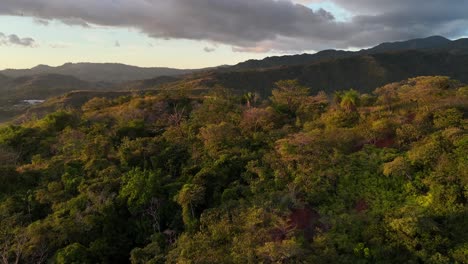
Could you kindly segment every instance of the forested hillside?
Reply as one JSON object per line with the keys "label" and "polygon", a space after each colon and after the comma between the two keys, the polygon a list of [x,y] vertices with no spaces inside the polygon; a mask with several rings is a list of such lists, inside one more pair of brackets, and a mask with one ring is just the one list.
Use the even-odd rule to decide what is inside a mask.
{"label": "forested hillside", "polygon": [[[324,93],[325,86],[306,87],[293,80],[275,80],[271,97],[254,92],[255,82],[246,88],[242,96],[218,87],[205,95],[185,93],[133,94],[110,99],[96,98],[89,100],[79,109],[63,109],[19,125],[5,125],[0,128],[0,256],[4,263],[319,263],[468,263],[468,137],[467,132],[468,86],[446,76],[412,78],[401,82],[388,84],[366,94],[351,90]],[[364,89],[351,83],[344,88]],[[412,67],[412,61],[406,59],[407,67]]]}
{"label": "forested hillside", "polygon": [[253,70],[218,71],[199,78],[208,86],[220,85],[241,92],[256,91],[265,96],[271,95],[271,87],[278,81],[288,79],[296,79],[303,85],[310,87],[313,92],[324,91],[331,92],[344,89],[356,89],[362,92],[371,92],[376,88],[385,84],[419,76],[436,75],[444,75],[468,83],[468,53],[460,54],[453,54],[449,52],[434,52],[407,50],[408,51],[387,52],[368,55],[364,55],[321,61],[315,63]]}
{"label": "forested hillside", "polygon": [[83,89],[101,89],[103,88],[101,84],[94,84],[80,80],[75,77],[55,74],[30,76],[14,78],[10,78],[0,74],[0,123],[4,122],[19,114],[23,113],[29,106],[24,100],[43,100],[66,93],[71,91]]}
{"label": "forested hillside", "polygon": [[376,54],[406,51],[410,50],[414,51],[435,52],[444,52],[452,54],[468,54],[468,39],[464,38],[452,41],[440,36],[431,36],[431,37],[395,42],[390,42],[382,43],[374,47],[357,51],[330,50],[326,50],[313,54],[303,54],[283,56],[278,56],[268,57],[262,60],[249,60],[227,68],[229,70],[241,70],[273,68],[283,66],[293,66],[309,64],[337,59]]}
{"label": "forested hillside", "polygon": [[90,89],[99,85],[94,85],[71,76],[52,74],[47,75],[40,75],[6,79],[3,83],[0,78],[0,93],[3,95],[0,99],[1,104],[9,103],[17,103],[22,100],[35,99],[45,99],[75,90],[86,89]]}

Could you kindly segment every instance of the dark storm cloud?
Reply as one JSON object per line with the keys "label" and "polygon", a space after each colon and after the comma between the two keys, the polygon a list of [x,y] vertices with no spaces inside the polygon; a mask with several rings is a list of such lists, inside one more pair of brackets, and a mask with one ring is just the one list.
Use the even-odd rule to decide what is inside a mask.
{"label": "dark storm cloud", "polygon": [[3,45],[16,45],[28,47],[36,47],[35,40],[29,37],[23,38],[18,37],[16,34],[7,35],[3,33],[0,32],[0,46]]}
{"label": "dark storm cloud", "polygon": [[[393,1],[385,0],[331,0],[331,1],[344,8],[354,13],[363,14],[379,14],[397,11],[408,11],[418,13],[425,12],[429,12],[435,15],[438,13],[442,13],[448,15],[448,17],[453,17],[453,14],[464,14],[465,17],[468,5],[468,1],[464,0],[397,0],[391,0]],[[316,0],[314,0],[305,2],[321,2]]]}
{"label": "dark storm cloud", "polygon": [[384,41],[439,34],[454,37],[462,34],[466,27],[468,15],[468,0],[423,1],[419,0],[410,1],[356,0],[333,0],[336,4],[350,11],[353,16],[350,21],[338,22],[331,13],[322,9],[312,10],[303,5],[309,2],[321,2],[317,0],[298,0],[294,3],[286,0],[121,0],[1,0],[0,5],[0,14],[31,16],[37,19],[46,20],[56,19],[71,25],[88,26],[94,24],[108,26],[137,28],[153,38],[177,38],[209,41],[213,43],[222,43],[230,45],[237,51],[251,51],[262,52],[270,50],[295,51],[310,49],[320,49],[329,47],[346,48],[351,46],[360,47],[372,45]]}
{"label": "dark storm cloud", "polygon": [[350,38],[350,44],[358,46],[373,44],[383,41],[413,38],[418,37],[424,37],[432,35],[441,35],[454,38],[462,36],[467,33],[468,19],[468,0],[414,0],[410,1],[396,0],[389,1],[379,0],[356,0],[352,1],[340,0],[333,0],[339,5],[351,11],[356,14],[350,22],[363,28],[356,38]]}

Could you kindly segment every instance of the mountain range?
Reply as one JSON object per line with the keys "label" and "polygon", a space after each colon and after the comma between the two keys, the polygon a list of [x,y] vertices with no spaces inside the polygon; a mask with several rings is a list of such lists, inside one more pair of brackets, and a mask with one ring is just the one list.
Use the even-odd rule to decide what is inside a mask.
{"label": "mountain range", "polygon": [[353,88],[362,92],[370,92],[376,88],[387,83],[399,81],[416,76],[439,75],[449,76],[463,82],[468,82],[468,54],[452,54],[448,52],[427,52],[415,50],[355,56],[328,60],[307,64],[275,67],[263,69],[214,72],[208,73],[202,77],[198,77],[207,88],[219,85],[241,93],[254,91],[264,96],[270,95],[271,91],[275,86],[275,82],[282,80],[296,79],[303,85],[310,87],[313,93],[323,90],[328,92]]}
{"label": "mountain range", "polygon": [[369,55],[381,53],[415,50],[430,52],[442,51],[454,54],[464,53],[468,53],[468,39],[461,39],[453,41],[440,36],[432,36],[427,38],[414,39],[405,41],[383,43],[371,48],[358,51],[326,50],[313,54],[305,54],[269,57],[261,60],[249,60],[230,67],[229,70],[236,70],[255,69],[268,68],[282,66],[289,66],[307,64],[333,59],[338,59],[356,56]]}
{"label": "mountain range", "polygon": [[[328,92],[353,88],[362,92],[369,92],[384,84],[422,75],[445,75],[463,82],[468,82],[468,39],[451,40],[438,36],[398,42],[383,43],[372,48],[355,51],[327,50],[312,54],[269,57],[262,60],[250,60],[236,65],[194,70],[184,70],[165,68],[143,68],[121,64],[69,63],[56,67],[40,65],[31,69],[19,70],[5,70],[0,72],[1,111],[15,105],[21,100],[46,99],[73,91],[86,90],[86,97],[92,96],[93,91],[104,97],[106,92],[160,89],[171,90],[184,89],[194,91],[205,91],[217,86],[222,86],[231,90],[235,93],[256,92],[265,97],[269,96],[277,81],[288,79],[297,79],[300,83],[309,87],[313,93],[323,90]],[[75,94],[74,98],[78,97],[82,94]]]}
{"label": "mountain range", "polygon": [[114,83],[128,81],[146,79],[162,76],[170,76],[188,74],[199,70],[182,69],[164,68],[162,67],[146,68],[115,63],[68,63],[57,67],[53,67],[46,65],[39,65],[30,69],[9,69],[0,71],[3,75],[14,78],[19,77],[35,75],[50,74],[70,75],[82,80],[92,82],[110,82]]}

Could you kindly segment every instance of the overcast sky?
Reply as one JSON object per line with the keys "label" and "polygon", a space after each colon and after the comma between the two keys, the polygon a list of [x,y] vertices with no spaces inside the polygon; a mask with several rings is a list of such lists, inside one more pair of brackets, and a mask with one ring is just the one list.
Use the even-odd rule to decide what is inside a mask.
{"label": "overcast sky", "polygon": [[0,68],[17,68],[30,67],[40,64],[58,65],[68,62],[117,62],[143,66],[163,66],[183,68],[193,68],[226,64],[231,64],[251,58],[262,58],[266,56],[318,51],[324,49],[357,49],[372,46],[382,42],[440,35],[453,39],[468,36],[468,0],[294,0],[72,0],[0,0]]}

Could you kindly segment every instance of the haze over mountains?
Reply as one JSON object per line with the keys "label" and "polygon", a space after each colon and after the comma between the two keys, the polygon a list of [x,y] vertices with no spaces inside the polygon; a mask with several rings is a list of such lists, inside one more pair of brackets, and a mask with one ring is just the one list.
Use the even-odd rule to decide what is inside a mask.
{"label": "haze over mountains", "polygon": [[9,69],[1,71],[0,73],[10,77],[18,77],[31,75],[48,74],[54,74],[69,75],[86,81],[95,82],[119,82],[152,78],[160,76],[171,76],[191,73],[196,70],[175,69],[160,67],[146,68],[115,63],[68,63],[57,67],[53,67],[45,65],[39,65],[30,69]]}
{"label": "haze over mountains", "polygon": [[251,60],[232,66],[224,66],[210,69],[184,70],[165,68],[145,68],[113,63],[100,64],[96,63],[68,63],[58,67],[40,65],[31,69],[17,70],[5,70],[0,72],[0,91],[2,95],[0,101],[5,109],[23,100],[45,99],[78,90],[98,91],[102,92],[157,89],[171,89],[208,90],[219,85],[229,89],[236,93],[256,92],[263,96],[269,96],[277,80],[297,79],[300,83],[309,87],[313,93],[323,90],[328,92],[337,90],[353,88],[363,92],[369,92],[384,84],[422,75],[445,75],[463,82],[468,82],[468,39],[451,40],[438,36],[428,38],[381,44],[373,48],[357,51],[326,50],[313,54],[305,54],[288,56],[270,57],[260,60]]}
{"label": "haze over mountains", "polygon": [[282,56],[270,57],[260,60],[250,60],[231,66],[222,66],[214,68],[198,69],[179,69],[160,67],[155,67],[147,68],[115,63],[67,63],[61,66],[53,67],[46,65],[39,65],[30,69],[7,69],[0,72],[0,74],[13,78],[32,75],[51,74],[69,75],[85,81],[94,82],[109,82],[113,83],[156,78],[162,76],[178,76],[202,71],[215,70],[228,71],[246,69],[255,69],[294,65],[309,64],[322,61],[356,56],[408,50],[421,50],[434,52],[439,51],[448,52],[452,54],[467,53],[468,49],[468,39],[461,39],[453,41],[440,36],[433,36],[427,38],[415,39],[406,41],[383,43],[375,47],[358,51],[326,50],[313,54],[306,54]]}

